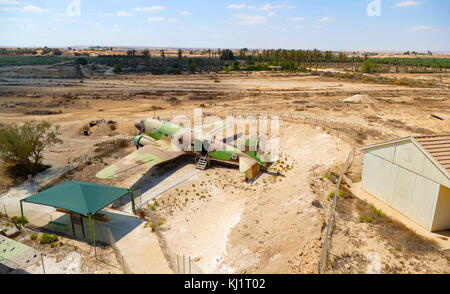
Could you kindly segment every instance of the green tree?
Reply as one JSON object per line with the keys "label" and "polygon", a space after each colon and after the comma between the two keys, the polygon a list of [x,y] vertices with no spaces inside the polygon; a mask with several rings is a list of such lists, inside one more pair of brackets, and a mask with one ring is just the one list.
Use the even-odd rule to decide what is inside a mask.
{"label": "green tree", "polygon": [[117,74],[121,72],[122,72],[122,68],[120,64],[119,64],[115,65],[115,66],[113,70],[114,73]]}
{"label": "green tree", "polygon": [[189,69],[192,74],[193,74],[195,73],[197,68],[197,64],[194,62],[193,62],[189,64]]}
{"label": "green tree", "polygon": [[82,65],[86,65],[88,64],[88,60],[85,58],[77,58],[76,60],[76,64]]}
{"label": "green tree", "polygon": [[377,69],[378,65],[369,60],[367,60],[363,62],[361,66],[361,71],[364,73],[372,73]]}
{"label": "green tree", "polygon": [[48,48],[49,47],[45,47],[42,49],[42,53],[45,54],[45,55],[50,53],[51,51],[52,53],[52,49]]}
{"label": "green tree", "polygon": [[236,59],[233,52],[229,49],[225,49],[220,52],[220,59],[225,61],[229,60],[233,60],[234,61]]}
{"label": "green tree", "polygon": [[46,121],[30,121],[20,125],[14,123],[10,124],[4,124],[0,125],[0,158],[5,162],[13,164],[17,175],[24,175],[28,173],[36,173],[42,169],[43,151],[48,148],[56,144],[60,144],[64,142],[59,138],[60,133],[59,126],[55,126]]}
{"label": "green tree", "polygon": [[56,48],[52,50],[54,56],[59,56],[63,54],[63,53],[60,49]]}

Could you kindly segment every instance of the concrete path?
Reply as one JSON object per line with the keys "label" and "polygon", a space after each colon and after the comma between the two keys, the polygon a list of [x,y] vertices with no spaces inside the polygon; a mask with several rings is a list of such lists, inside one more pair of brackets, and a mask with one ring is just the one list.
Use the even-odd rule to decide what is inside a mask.
{"label": "concrete path", "polygon": [[[61,176],[76,167],[68,164],[63,166],[58,166],[52,167],[34,177],[32,181],[28,181],[16,187],[12,188],[0,196],[0,208],[3,214],[5,212],[10,216],[20,216],[20,200],[28,197],[36,193],[40,189],[50,184]],[[54,212],[54,208],[50,208],[46,209],[46,207],[40,205],[26,204],[27,207],[30,208],[30,214],[25,214],[31,223],[32,219],[36,220],[36,226],[50,221],[50,217],[46,213]],[[55,216],[61,215],[60,213]]]}
{"label": "concrete path", "polygon": [[115,245],[124,257],[125,266],[127,273],[146,274],[173,274],[169,267],[166,259],[161,250],[156,233],[152,232],[150,228],[145,228],[145,224],[143,223],[117,242]]}
{"label": "concrete path", "polygon": [[[156,197],[162,193],[172,188],[194,176],[200,173],[202,171],[197,169],[194,169],[173,180],[167,183],[163,184],[159,187],[156,187],[156,189],[152,189],[148,191],[143,194],[137,199],[136,200],[137,203],[143,205],[152,199]],[[125,212],[132,213],[132,209],[131,204],[130,202],[124,209]]]}

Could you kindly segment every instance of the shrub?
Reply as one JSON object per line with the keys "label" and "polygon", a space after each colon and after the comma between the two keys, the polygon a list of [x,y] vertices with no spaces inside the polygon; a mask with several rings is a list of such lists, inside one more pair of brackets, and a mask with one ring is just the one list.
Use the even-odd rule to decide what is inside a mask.
{"label": "shrub", "polygon": [[376,208],[372,206],[372,212],[375,216],[380,217],[385,217],[385,215],[381,210]]}
{"label": "shrub", "polygon": [[335,191],[332,191],[328,193],[327,197],[329,198],[333,198],[335,194]]}
{"label": "shrub", "polygon": [[347,193],[344,191],[340,191],[338,194],[339,197],[343,198],[347,197]]}
{"label": "shrub", "polygon": [[364,73],[372,73],[377,69],[378,65],[369,60],[367,60],[362,63],[361,70]]}
{"label": "shrub", "polygon": [[12,216],[12,221],[17,224],[21,224],[23,225],[28,223],[29,222],[26,217],[24,217],[14,216],[13,218]]}
{"label": "shrub", "polygon": [[375,220],[371,217],[367,216],[360,216],[359,218],[359,222],[364,223],[371,223]]}
{"label": "shrub", "polygon": [[122,72],[122,68],[121,65],[117,64],[117,66],[116,64],[113,70],[114,73],[117,74],[121,72]]}
{"label": "shrub", "polygon": [[36,240],[38,236],[36,235],[38,234],[31,234],[30,237],[31,240]]}
{"label": "shrub", "polygon": [[41,236],[40,240],[40,244],[50,244],[54,243],[58,241],[58,237],[54,235],[50,235],[45,233]]}
{"label": "shrub", "polygon": [[0,124],[0,159],[6,162],[12,163],[14,166],[12,171],[18,176],[24,176],[30,173],[34,174],[42,170],[43,151],[47,148],[64,142],[58,136],[60,135],[59,126],[53,126],[50,122],[42,121],[30,121],[20,125],[14,123],[8,124]]}
{"label": "shrub", "polygon": [[88,60],[85,58],[77,58],[76,60],[76,64],[82,65],[86,65],[88,64]]}
{"label": "shrub", "polygon": [[195,73],[197,69],[197,64],[193,62],[194,63],[189,64],[189,70],[192,74],[196,74]]}

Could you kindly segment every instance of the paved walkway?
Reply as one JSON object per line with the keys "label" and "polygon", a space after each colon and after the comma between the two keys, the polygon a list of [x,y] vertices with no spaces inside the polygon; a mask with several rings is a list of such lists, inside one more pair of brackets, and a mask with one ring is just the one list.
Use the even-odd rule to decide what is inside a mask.
{"label": "paved walkway", "polygon": [[144,274],[173,274],[169,267],[166,259],[161,250],[158,240],[157,235],[151,231],[149,227],[145,228],[145,223],[143,223],[117,242],[115,245],[121,253],[123,255],[126,267],[131,273]]}
{"label": "paved walkway", "polygon": [[383,211],[388,217],[392,219],[400,222],[417,234],[424,237],[435,241],[437,245],[440,250],[450,250],[450,231],[440,232],[434,233],[430,232],[400,212],[396,210],[384,202],[378,199],[374,196],[368,193],[361,188],[361,182],[353,184],[350,190],[353,195]]}
{"label": "paved walkway", "polygon": [[[187,180],[192,177],[200,173],[202,171],[197,169],[194,169],[173,180],[167,183],[163,183],[163,184],[158,186],[156,189],[152,189],[144,193],[139,197],[136,200],[136,202],[144,206],[147,202],[168,190]],[[132,207],[130,202],[124,209],[124,211],[130,213],[132,212]]]}
{"label": "paved walkway", "polygon": [[[20,216],[20,200],[28,197],[36,193],[40,189],[50,184],[61,176],[76,167],[69,165],[65,165],[63,166],[58,166],[52,167],[34,177],[32,181],[28,181],[16,187],[12,188],[0,196],[0,208],[3,214],[5,212],[10,216]],[[32,208],[26,215],[30,222],[34,220],[33,224],[42,225],[50,221],[49,213],[54,212],[54,208],[48,208],[40,205],[26,204],[27,208]],[[58,214],[55,216],[59,216],[62,214]]]}

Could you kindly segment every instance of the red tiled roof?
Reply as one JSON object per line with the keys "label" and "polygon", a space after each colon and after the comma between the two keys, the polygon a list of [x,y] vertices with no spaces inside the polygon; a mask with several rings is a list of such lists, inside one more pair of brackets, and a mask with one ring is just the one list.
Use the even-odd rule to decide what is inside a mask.
{"label": "red tiled roof", "polygon": [[450,173],[450,134],[440,134],[438,135],[415,136],[414,138],[428,153],[432,155],[434,159],[438,162]]}

